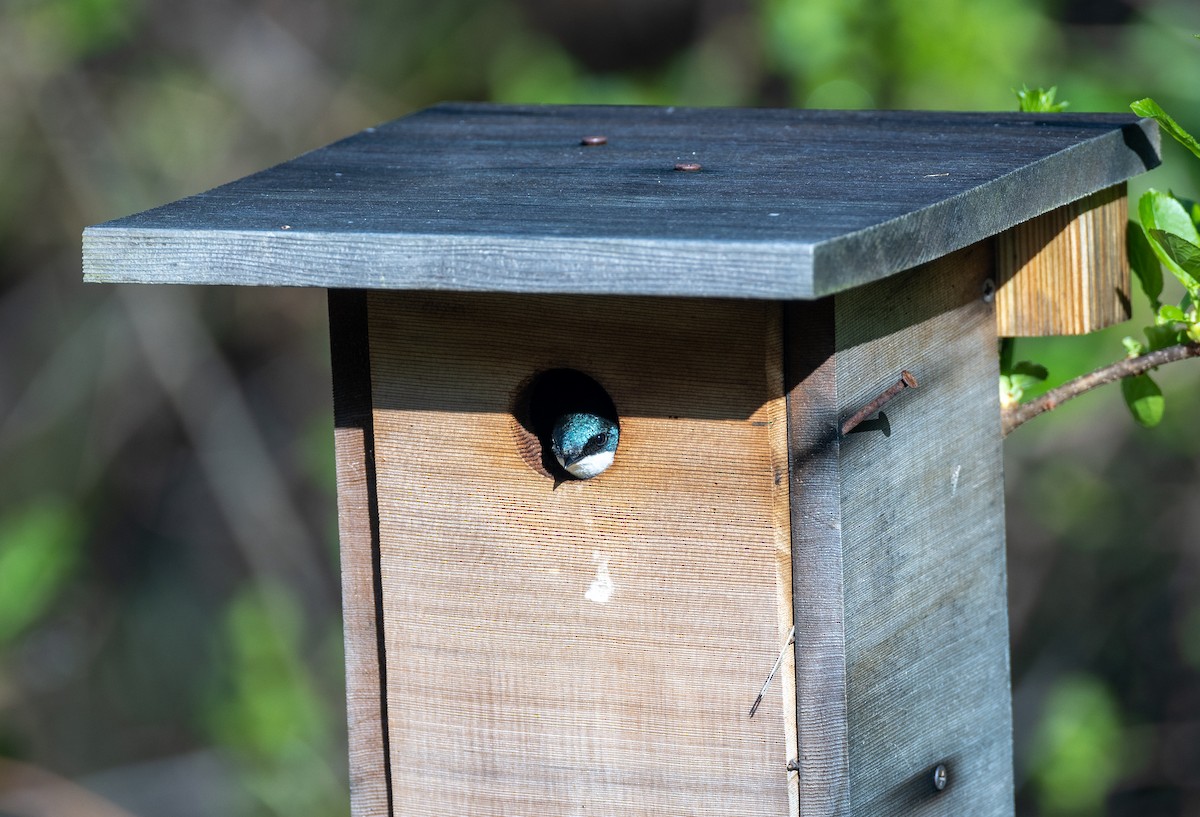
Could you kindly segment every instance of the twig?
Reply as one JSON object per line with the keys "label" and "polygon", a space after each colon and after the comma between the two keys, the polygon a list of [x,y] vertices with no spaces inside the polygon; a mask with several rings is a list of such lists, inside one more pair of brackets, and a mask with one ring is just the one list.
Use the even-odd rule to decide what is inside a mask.
{"label": "twig", "polygon": [[1133,358],[1128,358],[1076,378],[1026,403],[1002,411],[1002,432],[1005,437],[1022,424],[1044,412],[1052,410],[1066,401],[1102,385],[1118,381],[1126,377],[1139,375],[1165,364],[1194,357],[1200,356],[1200,343],[1182,343]]}

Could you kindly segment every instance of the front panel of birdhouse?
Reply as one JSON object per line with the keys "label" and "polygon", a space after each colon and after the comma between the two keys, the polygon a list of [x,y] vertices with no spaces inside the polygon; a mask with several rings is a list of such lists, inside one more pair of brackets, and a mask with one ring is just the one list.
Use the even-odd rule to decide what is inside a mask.
{"label": "front panel of birdhouse", "polygon": [[[995,344],[994,243],[989,241],[879,283],[811,303],[456,293],[333,293],[351,733],[356,814],[642,814],[753,815],[893,813],[1004,815],[1012,813],[1010,727]],[[554,470],[530,421],[539,376],[568,369],[601,384],[619,416],[620,442],[612,467],[591,480],[573,480]],[[906,370],[921,384],[846,434],[841,424]],[[794,624],[797,639],[754,717],[748,712]]]}
{"label": "front panel of birdhouse", "polygon": [[[753,719],[749,710],[791,627],[787,460],[779,304],[770,302],[451,294],[377,293],[366,299],[378,512],[385,716],[394,814],[459,816],[465,814],[629,814],[788,815],[789,759],[795,756],[792,672],[782,672]],[[523,424],[527,385],[541,373],[566,369],[584,373],[602,386],[619,413],[620,443],[612,467],[592,480],[569,480],[545,468],[538,440]]]}

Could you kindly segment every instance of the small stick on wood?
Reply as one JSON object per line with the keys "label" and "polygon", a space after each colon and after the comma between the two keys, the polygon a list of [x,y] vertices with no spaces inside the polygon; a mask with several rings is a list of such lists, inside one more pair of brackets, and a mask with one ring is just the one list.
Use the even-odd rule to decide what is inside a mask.
{"label": "small stick on wood", "polygon": [[781,665],[786,654],[787,648],[794,643],[795,631],[794,625],[790,631],[783,647],[775,663],[754,702],[749,712],[749,718],[753,717],[760,705],[771,682],[777,673]]}
{"label": "small stick on wood", "polygon": [[1099,386],[1118,381],[1126,377],[1139,375],[1164,364],[1200,356],[1200,343],[1183,343],[1133,358],[1125,359],[1074,379],[1026,403],[1002,410],[1002,435],[1006,436],[1018,427],[1031,419]]}

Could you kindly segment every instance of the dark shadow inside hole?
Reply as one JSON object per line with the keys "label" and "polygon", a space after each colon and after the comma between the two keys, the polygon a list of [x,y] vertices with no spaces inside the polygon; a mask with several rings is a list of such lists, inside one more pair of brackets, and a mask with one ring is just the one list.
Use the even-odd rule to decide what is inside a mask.
{"label": "dark shadow inside hole", "polygon": [[602,386],[592,378],[574,369],[557,368],[538,373],[523,385],[514,399],[513,416],[520,428],[518,447],[522,457],[531,467],[554,480],[556,488],[562,482],[576,479],[557,462],[551,446],[551,434],[558,419],[567,413],[578,412],[592,413],[618,424],[619,418],[614,403]]}

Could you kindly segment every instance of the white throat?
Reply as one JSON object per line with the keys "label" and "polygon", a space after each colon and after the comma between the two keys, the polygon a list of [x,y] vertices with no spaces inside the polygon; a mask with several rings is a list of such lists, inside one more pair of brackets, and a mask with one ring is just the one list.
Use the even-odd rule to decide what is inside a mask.
{"label": "white throat", "polygon": [[580,479],[588,479],[596,476],[606,470],[612,463],[614,459],[614,451],[602,451],[595,454],[589,455],[568,466],[564,465],[565,469],[573,476]]}

